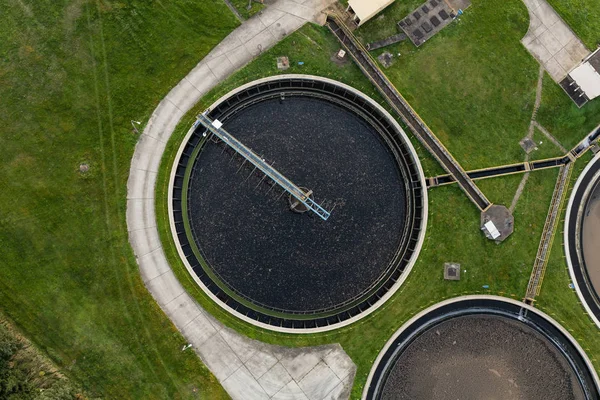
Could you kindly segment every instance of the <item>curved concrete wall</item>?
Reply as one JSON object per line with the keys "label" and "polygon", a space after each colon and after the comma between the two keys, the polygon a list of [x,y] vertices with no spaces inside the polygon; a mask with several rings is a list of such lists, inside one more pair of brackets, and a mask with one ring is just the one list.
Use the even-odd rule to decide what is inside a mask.
{"label": "curved concrete wall", "polygon": [[[423,207],[422,224],[416,248],[410,261],[401,277],[388,292],[371,307],[360,314],[336,324],[323,327],[304,329],[298,329],[278,327],[260,322],[246,316],[234,310],[214,295],[195,274],[182,249],[178,239],[174,237],[177,249],[181,258],[193,279],[211,299],[232,314],[246,322],[265,329],[289,333],[314,333],[332,330],[351,324],[368,315],[383,305],[400,287],[405,280],[414,265],[422,247],[425,236],[428,212],[427,197],[427,191],[423,190]],[[330,79],[309,75],[279,75],[254,81],[235,89],[222,97],[209,107],[208,111],[212,110],[228,98],[250,87],[263,83],[281,79],[298,78],[321,81],[336,85],[354,93],[376,108],[393,123],[395,129],[399,132],[410,151],[412,159],[418,170],[422,187],[426,188],[425,176],[417,154],[408,137],[396,121],[386,110],[373,100],[359,91],[347,85]],[[169,212],[171,231],[175,233],[175,222],[173,218],[172,196],[176,170],[172,168],[169,188]],[[182,143],[175,159],[175,166],[179,162],[185,146],[195,129],[191,128]]]}

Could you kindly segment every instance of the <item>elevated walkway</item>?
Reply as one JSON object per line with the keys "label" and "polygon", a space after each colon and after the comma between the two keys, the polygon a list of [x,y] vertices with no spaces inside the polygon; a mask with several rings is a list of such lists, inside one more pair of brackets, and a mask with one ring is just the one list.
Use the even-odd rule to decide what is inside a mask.
{"label": "elevated walkway", "polygon": [[335,15],[328,15],[327,25],[352,57],[363,72],[377,88],[389,104],[413,133],[425,147],[454,179],[481,212],[491,206],[491,202],[487,199],[483,193],[472,181],[464,170],[416,113],[379,68],[368,52],[358,41],[349,30]]}
{"label": "elevated walkway", "polygon": [[223,128],[221,122],[217,120],[212,120],[204,114],[200,114],[197,118],[197,123],[205,127],[207,131],[216,136],[236,152],[248,161],[291,195],[308,209],[318,215],[321,219],[327,220],[331,214],[311,198],[312,191],[306,192],[296,185],[290,180],[270,165],[262,158],[247,147]]}

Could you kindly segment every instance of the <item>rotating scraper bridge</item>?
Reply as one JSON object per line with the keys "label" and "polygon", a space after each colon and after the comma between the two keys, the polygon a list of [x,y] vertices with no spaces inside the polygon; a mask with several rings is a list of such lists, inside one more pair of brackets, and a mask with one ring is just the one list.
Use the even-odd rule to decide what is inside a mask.
{"label": "rotating scraper bridge", "polygon": [[274,168],[261,157],[243,144],[226,130],[222,128],[222,123],[218,120],[212,120],[203,113],[198,116],[197,122],[205,127],[207,131],[218,137],[227,145],[262,172],[309,209],[325,221],[329,218],[330,213],[310,198],[312,191],[306,192],[297,186],[290,180]]}

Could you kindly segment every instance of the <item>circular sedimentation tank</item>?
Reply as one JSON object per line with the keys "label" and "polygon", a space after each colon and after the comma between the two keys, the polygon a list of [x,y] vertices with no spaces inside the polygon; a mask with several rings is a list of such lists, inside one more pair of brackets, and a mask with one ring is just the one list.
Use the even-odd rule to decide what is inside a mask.
{"label": "circular sedimentation tank", "polygon": [[588,358],[572,337],[554,321],[535,309],[518,302],[491,296],[482,297],[471,296],[445,302],[426,310],[411,320],[392,337],[380,354],[370,374],[363,398],[368,399],[394,400],[467,399],[539,400],[558,399],[565,400],[598,399],[598,378]]}
{"label": "circular sedimentation tank", "polygon": [[579,297],[592,318],[600,329],[600,249],[598,245],[600,237],[600,155],[597,155],[586,167],[578,179],[573,189],[566,214],[564,235],[565,251],[572,280]]}
{"label": "circular sedimentation tank", "polygon": [[235,90],[216,102],[205,113],[210,119],[222,121],[224,129],[298,186],[310,191],[312,199],[332,213],[326,221],[295,203],[286,192],[222,141],[207,135],[202,123],[191,129],[181,146],[171,176],[170,201],[171,225],[180,254],[193,278],[220,305],[244,320],[270,329],[294,332],[309,332],[332,329],[350,323],[377,308],[399,287],[412,267],[422,245],[427,215],[425,180],[414,148],[394,119],[378,104],[353,88],[331,80],[316,77],[288,75],[256,81]]}

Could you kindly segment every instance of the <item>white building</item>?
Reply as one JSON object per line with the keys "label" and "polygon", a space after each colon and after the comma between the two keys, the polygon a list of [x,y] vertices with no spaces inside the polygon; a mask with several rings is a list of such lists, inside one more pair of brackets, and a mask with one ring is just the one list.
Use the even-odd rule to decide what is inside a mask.
{"label": "white building", "polygon": [[349,0],[348,11],[354,15],[354,19],[359,26],[375,16],[376,15],[395,1],[396,0]]}
{"label": "white building", "polygon": [[591,54],[578,66],[571,71],[565,80],[560,84],[580,107],[588,101],[600,96],[600,48]]}

